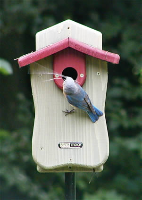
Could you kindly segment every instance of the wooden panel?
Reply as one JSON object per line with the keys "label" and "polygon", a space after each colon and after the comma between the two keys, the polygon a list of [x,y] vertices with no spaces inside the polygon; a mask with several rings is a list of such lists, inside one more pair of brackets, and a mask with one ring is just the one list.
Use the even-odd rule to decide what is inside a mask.
{"label": "wooden panel", "polygon": [[98,31],[85,26],[71,20],[67,20],[58,24],[46,29],[41,31],[36,34],[36,50],[40,49],[47,46],[58,42],[69,37],[85,43],[93,47],[97,48],[102,49],[102,36],[101,32]]}
{"label": "wooden panel", "polygon": [[115,63],[113,64],[118,64],[120,59],[120,56],[117,54],[112,53],[107,51],[101,50],[88,45],[88,44],[83,43],[78,41],[71,38],[67,38],[54,44],[44,47],[41,49],[34,52],[32,52],[23,56],[19,58],[18,59],[18,63],[20,67],[30,64],[46,57],[54,54],[68,47],[70,47],[78,51],[91,56],[105,61]]}
{"label": "wooden panel", "polygon": [[[105,114],[95,123],[92,123],[87,114],[79,109],[73,114],[65,116],[62,110],[69,109],[71,108],[67,101],[63,95],[61,90],[57,87],[53,81],[47,82],[43,81],[50,77],[45,74],[41,76],[31,74],[32,89],[35,107],[35,117],[33,137],[32,144],[32,149],[33,157],[38,166],[38,171],[91,171],[95,168],[98,169],[102,169],[102,165],[107,159],[109,151],[109,147],[107,129],[106,125]],[[97,59],[87,56],[87,79],[84,85],[84,88],[90,97],[94,105],[104,112],[105,101],[107,84],[107,66],[106,62],[101,61]],[[61,142],[83,142],[83,148],[79,149],[60,149],[57,144]],[[52,70],[52,57],[49,57],[40,61],[47,69],[47,71]],[[31,66],[31,72],[33,72],[36,67],[36,72],[41,70],[41,66],[37,67],[34,63]]]}
{"label": "wooden panel", "polygon": [[68,39],[69,38],[65,39],[56,43],[53,45],[51,45],[41,49],[34,52],[32,52],[23,56],[19,58],[18,59],[18,63],[20,67],[22,67],[26,65],[30,64],[44,58],[49,56],[66,48],[70,45],[68,45],[69,41],[68,43]]}
{"label": "wooden panel", "polygon": [[83,53],[91,56],[105,61],[115,63],[113,64],[118,64],[120,59],[120,56],[117,54],[112,53],[107,51],[101,50],[88,45],[89,44],[82,43],[71,38],[69,38],[69,47],[70,47]]}
{"label": "wooden panel", "polygon": [[46,170],[47,169],[41,168],[41,167],[37,165],[37,170],[42,173],[49,172],[95,172],[93,171],[97,172],[101,172],[103,169],[103,165],[97,167],[93,169],[88,168],[80,166],[74,166],[73,168],[68,166],[69,167],[63,167],[57,168],[59,167],[55,168]]}

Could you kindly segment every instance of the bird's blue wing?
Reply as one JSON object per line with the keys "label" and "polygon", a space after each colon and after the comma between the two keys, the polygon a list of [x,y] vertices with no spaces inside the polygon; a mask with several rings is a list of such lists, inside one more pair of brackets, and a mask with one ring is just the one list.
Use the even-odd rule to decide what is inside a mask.
{"label": "bird's blue wing", "polygon": [[102,111],[101,111],[94,106],[91,102],[89,97],[82,87],[78,84],[76,82],[78,89],[76,92],[69,95],[65,95],[69,103],[73,106],[81,109],[85,111],[86,111],[90,118],[93,123],[94,123],[100,118],[98,117],[103,115]]}
{"label": "bird's blue wing", "polygon": [[66,95],[68,102],[72,105],[85,111],[86,111],[90,108],[88,108],[88,104],[86,103],[85,98],[86,94],[88,96],[86,92],[84,91],[82,87],[81,88],[79,85],[78,90],[75,94],[67,95]]}
{"label": "bird's blue wing", "polygon": [[84,104],[83,106],[83,100],[82,100],[79,98],[75,97],[72,95],[66,95],[68,102],[72,105],[78,108],[83,109]]}

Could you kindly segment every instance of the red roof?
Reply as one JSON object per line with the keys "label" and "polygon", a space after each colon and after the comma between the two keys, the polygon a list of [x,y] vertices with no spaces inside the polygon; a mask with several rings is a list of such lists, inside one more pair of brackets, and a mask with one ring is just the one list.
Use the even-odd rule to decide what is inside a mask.
{"label": "red roof", "polygon": [[83,53],[99,59],[116,64],[118,64],[120,59],[120,56],[117,54],[112,53],[107,51],[101,50],[90,46],[84,43],[71,38],[67,38],[63,40],[51,45],[45,47],[41,49],[34,52],[32,52],[23,56],[19,58],[18,59],[19,66],[22,67],[37,61],[49,56],[58,52],[69,47],[74,49]]}

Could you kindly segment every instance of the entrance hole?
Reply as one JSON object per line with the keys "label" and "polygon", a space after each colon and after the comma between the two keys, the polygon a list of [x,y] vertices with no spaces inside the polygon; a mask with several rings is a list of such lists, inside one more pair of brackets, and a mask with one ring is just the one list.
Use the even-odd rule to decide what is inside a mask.
{"label": "entrance hole", "polygon": [[71,77],[72,78],[75,80],[76,80],[78,75],[77,71],[73,68],[72,67],[68,67],[66,68],[62,71],[62,75]]}

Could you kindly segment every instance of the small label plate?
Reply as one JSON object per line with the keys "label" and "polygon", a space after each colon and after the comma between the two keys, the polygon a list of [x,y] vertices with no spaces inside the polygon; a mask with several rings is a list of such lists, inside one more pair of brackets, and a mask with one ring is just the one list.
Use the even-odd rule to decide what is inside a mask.
{"label": "small label plate", "polygon": [[60,142],[58,145],[58,147],[62,149],[65,149],[76,148],[74,149],[78,148],[82,148],[83,144],[82,142]]}

